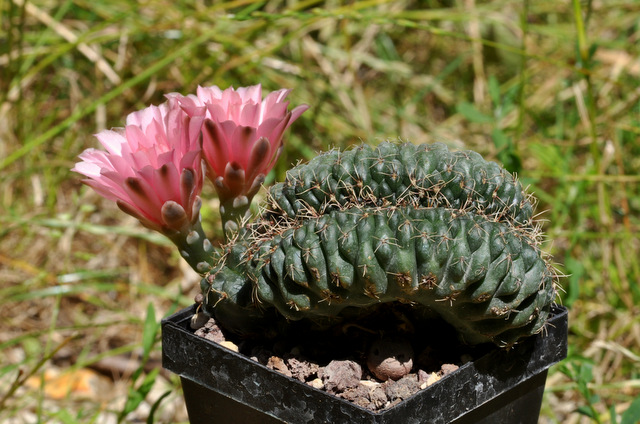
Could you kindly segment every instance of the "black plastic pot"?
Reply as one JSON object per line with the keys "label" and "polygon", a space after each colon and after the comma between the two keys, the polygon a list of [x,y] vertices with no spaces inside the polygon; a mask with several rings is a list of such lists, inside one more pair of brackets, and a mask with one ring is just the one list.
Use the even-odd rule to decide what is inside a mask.
{"label": "black plastic pot", "polygon": [[192,424],[209,423],[226,424],[317,423],[400,423],[407,424],[430,423],[481,423],[537,423],[548,369],[567,356],[567,309],[556,307],[546,331],[519,344],[508,352],[497,348],[480,358],[467,364],[396,406],[377,413],[367,410],[271,370],[260,364],[217,344],[194,335],[188,324],[196,307],[190,307],[162,321],[163,366],[181,377],[187,409]]}

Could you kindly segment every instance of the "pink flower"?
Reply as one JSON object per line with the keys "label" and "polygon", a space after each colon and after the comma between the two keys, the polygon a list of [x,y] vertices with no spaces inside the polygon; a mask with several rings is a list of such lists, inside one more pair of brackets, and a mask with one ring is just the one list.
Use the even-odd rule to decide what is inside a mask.
{"label": "pink flower", "polygon": [[81,160],[72,170],[88,177],[84,182],[105,198],[114,200],[122,210],[137,218],[146,227],[166,233],[167,229],[183,232],[198,219],[201,202],[199,196],[202,190],[203,176],[199,138],[203,117],[190,118],[180,107],[176,99],[170,98],[166,103],[129,114],[124,129],[100,131],[96,136],[106,150],[87,149],[79,156]]}
{"label": "pink flower", "polygon": [[261,86],[257,85],[237,89],[229,88],[222,91],[216,86],[197,88],[197,95],[176,96],[186,113],[193,117],[200,116],[205,118],[202,130],[203,136],[202,148],[210,179],[213,181],[219,196],[223,202],[245,196],[250,200],[260,187],[266,176],[273,167],[283,148],[283,132],[308,108],[307,104],[299,106],[290,111],[287,110],[289,102],[284,100],[291,90],[283,89],[269,93],[263,101]]}

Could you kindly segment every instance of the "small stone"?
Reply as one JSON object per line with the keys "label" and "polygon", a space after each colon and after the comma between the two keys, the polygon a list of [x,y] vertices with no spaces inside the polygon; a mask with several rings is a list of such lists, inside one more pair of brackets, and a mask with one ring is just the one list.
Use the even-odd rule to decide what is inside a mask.
{"label": "small stone", "polygon": [[441,366],[441,370],[440,374],[441,376],[445,376],[459,369],[459,366],[458,366],[454,364],[444,364]]}
{"label": "small stone", "polygon": [[362,368],[356,362],[348,360],[333,360],[325,367],[320,369],[318,373],[324,384],[326,390],[331,393],[339,393],[343,392],[349,388],[357,387],[362,377]]}
{"label": "small stone", "polygon": [[389,401],[384,389],[380,386],[379,386],[371,391],[370,390],[369,397],[374,410],[378,410],[383,408],[387,405]]}
{"label": "small stone", "polygon": [[367,398],[369,397],[362,396],[358,396],[353,399],[349,399],[349,401],[356,405],[366,409],[370,409],[371,401]]}
{"label": "small stone", "polygon": [[423,384],[424,387],[427,387],[433,384],[441,379],[441,376],[440,376],[434,372],[431,372],[425,382]]}
{"label": "small stone", "polygon": [[297,379],[302,382],[306,381],[310,376],[317,374],[319,369],[319,365],[306,361],[300,360],[295,357],[291,357],[286,359],[286,364],[292,375],[292,377]]}
{"label": "small stone", "polygon": [[381,383],[375,381],[367,380],[361,380],[360,383],[360,385],[368,388],[372,390],[381,385]]}
{"label": "small stone", "polygon": [[320,390],[324,388],[324,385],[321,379],[320,378],[316,378],[306,383],[313,387]]}
{"label": "small stone", "polygon": [[219,343],[219,344],[224,347],[235,352],[238,352],[239,350],[238,346],[234,343],[226,340]]}
{"label": "small stone", "polygon": [[216,324],[214,319],[209,319],[206,324],[195,331],[195,335],[201,337],[219,344],[226,340],[224,335],[218,325]]}
{"label": "small stone", "polygon": [[277,356],[272,356],[267,363],[267,367],[274,370],[279,372],[289,377],[292,377],[292,374],[283,359]]}
{"label": "small stone", "polygon": [[357,387],[347,389],[347,390],[338,396],[353,403],[359,406],[364,408],[368,408],[370,404],[369,393],[369,389],[361,385],[355,386]]}
{"label": "small stone", "polygon": [[388,380],[384,385],[386,394],[391,402],[399,400],[403,400],[409,397],[419,390],[420,386],[417,379],[415,375],[407,375],[397,381]]}
{"label": "small stone", "polygon": [[378,378],[383,381],[392,380],[398,380],[409,373],[413,366],[413,350],[410,343],[405,339],[394,337],[387,337],[374,342],[369,350],[367,358],[367,365],[370,371]]}

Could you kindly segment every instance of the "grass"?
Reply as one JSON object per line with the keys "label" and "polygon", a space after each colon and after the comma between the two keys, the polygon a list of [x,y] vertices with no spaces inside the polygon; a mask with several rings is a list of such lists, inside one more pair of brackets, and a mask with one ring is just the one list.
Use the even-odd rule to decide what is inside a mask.
{"label": "grass", "polygon": [[[540,423],[631,423],[638,416],[640,387],[640,287],[639,243],[640,177],[640,44],[639,3],[619,1],[436,1],[215,1],[177,2],[0,0],[0,319],[0,422],[105,422],[106,416],[124,421],[177,422],[186,420],[177,378],[159,373],[158,317],[190,303],[197,290],[197,279],[163,238],[150,233],[79,183],[79,177],[69,171],[81,150],[96,144],[91,135],[102,129],[121,125],[127,113],[161,101],[164,92],[193,92],[197,84],[227,87],[262,83],[266,89],[292,88],[291,103],[312,106],[291,130],[272,179],[281,179],[291,163],[313,157],[317,150],[398,138],[416,143],[442,141],[456,148],[471,148],[517,172],[537,196],[550,251],[566,275],[561,301],[570,308],[570,356],[549,375]],[[64,393],[52,393],[51,373],[82,378],[109,390],[80,389],[81,384],[60,385]],[[215,200],[208,189],[204,211],[205,223],[212,229],[218,225]]]}

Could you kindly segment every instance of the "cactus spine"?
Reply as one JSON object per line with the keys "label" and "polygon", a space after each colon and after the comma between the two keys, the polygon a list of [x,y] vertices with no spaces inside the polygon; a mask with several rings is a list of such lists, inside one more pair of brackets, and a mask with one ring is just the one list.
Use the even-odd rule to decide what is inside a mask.
{"label": "cactus spine", "polygon": [[310,320],[316,324],[346,317],[358,309],[369,310],[382,303],[403,302],[435,311],[456,328],[464,341],[473,344],[491,341],[501,346],[510,346],[522,338],[539,332],[545,323],[555,296],[555,275],[539,250],[539,232],[532,219],[533,203],[513,176],[495,163],[486,161],[473,151],[451,152],[442,144],[422,145],[384,143],[376,148],[361,146],[346,152],[330,151],[290,170],[285,181],[272,187],[262,214],[220,252],[219,262],[202,282],[206,310],[237,332],[261,331],[280,316],[290,320]]}

